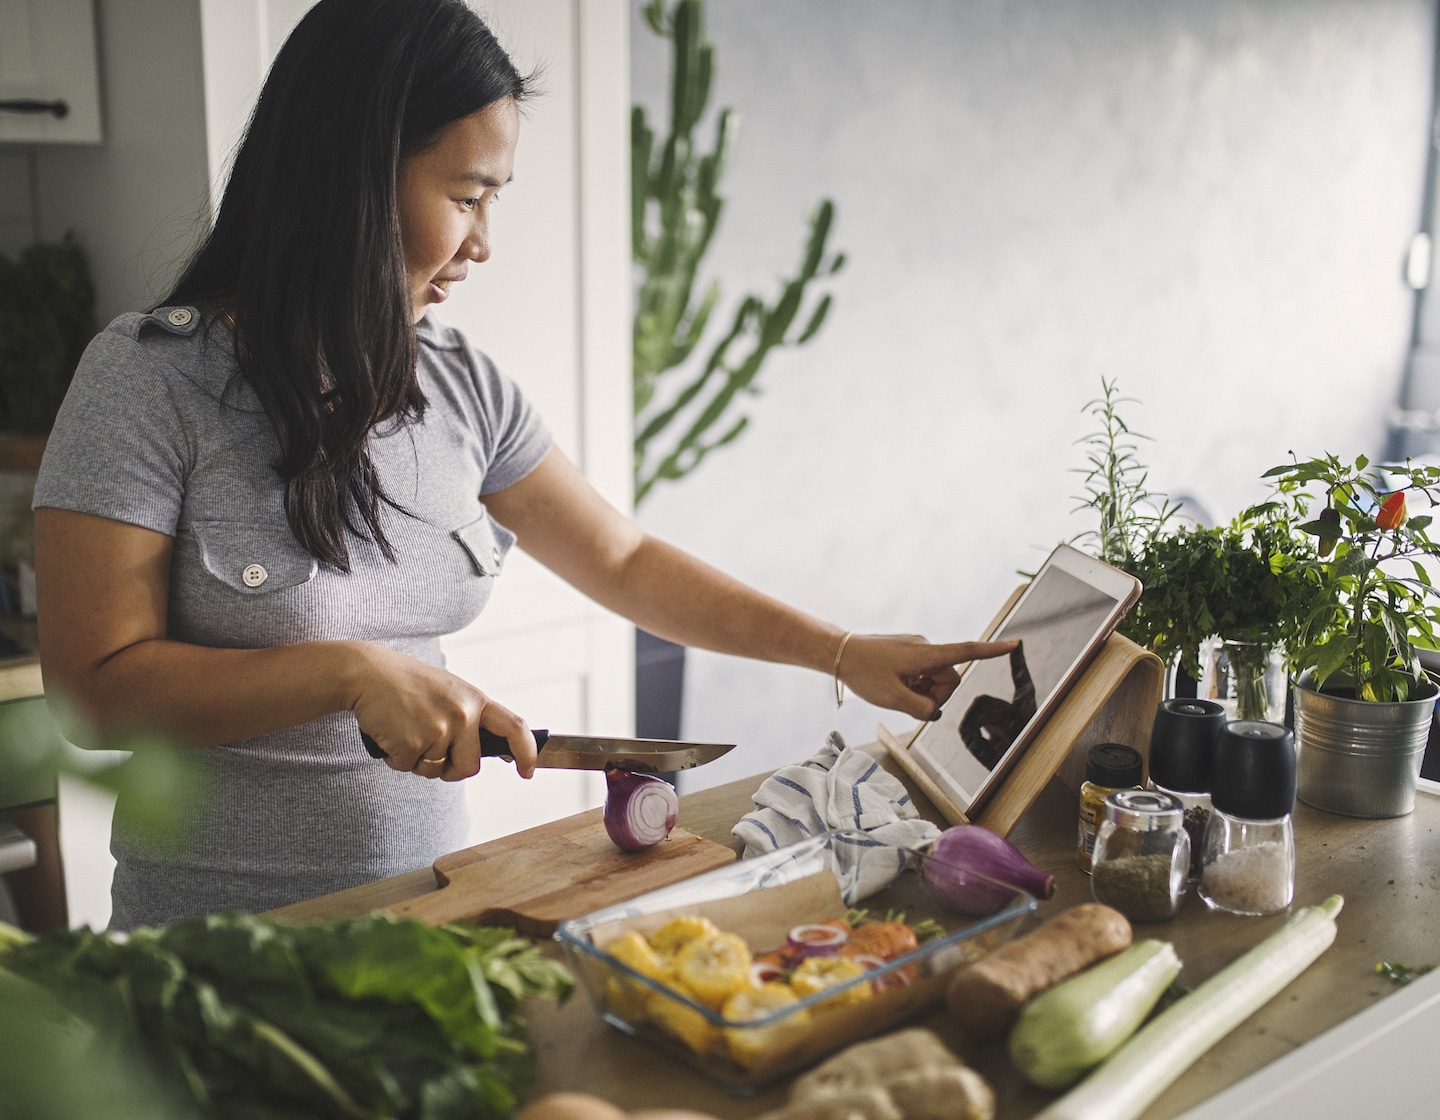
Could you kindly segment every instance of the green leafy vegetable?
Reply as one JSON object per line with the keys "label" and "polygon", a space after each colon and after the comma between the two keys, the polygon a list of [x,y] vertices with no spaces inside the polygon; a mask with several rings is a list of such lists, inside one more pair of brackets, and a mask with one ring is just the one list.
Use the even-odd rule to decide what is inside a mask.
{"label": "green leafy vegetable", "polygon": [[1435,968],[1435,964],[1411,965],[1389,961],[1383,961],[1376,964],[1375,971],[1386,978],[1397,984],[1406,984],[1422,975],[1430,972]]}
{"label": "green leafy vegetable", "polygon": [[1164,534],[1152,536],[1123,567],[1145,585],[1139,604],[1121,624],[1121,633],[1168,660],[1179,655],[1181,667],[1194,678],[1201,676],[1198,653],[1205,640],[1215,634],[1236,642],[1253,643],[1262,653],[1272,646],[1295,643],[1319,596],[1318,582],[1304,566],[1315,552],[1305,539],[1294,535],[1290,524],[1273,507],[1259,506],[1245,511],[1228,525],[1219,527],[1179,526]]}
{"label": "green leafy vegetable", "polygon": [[295,926],[233,912],[135,932],[126,939],[82,930],[50,935],[0,949],[0,975],[45,989],[99,1038],[123,1041],[163,1083],[194,1104],[192,1115],[240,1120],[255,1117],[414,1117],[423,1120],[509,1116],[533,1074],[533,1056],[518,1009],[530,997],[565,999],[574,985],[567,970],[508,929],[450,926],[435,928],[382,915]]}

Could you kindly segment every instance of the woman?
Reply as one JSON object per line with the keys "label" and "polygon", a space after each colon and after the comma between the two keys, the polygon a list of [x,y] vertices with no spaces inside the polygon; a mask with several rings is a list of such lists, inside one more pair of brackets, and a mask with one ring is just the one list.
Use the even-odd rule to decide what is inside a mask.
{"label": "woman", "polygon": [[[36,566],[46,691],[71,696],[103,736],[128,728],[155,728],[186,748],[202,797],[178,845],[158,846],[143,835],[123,798],[114,818],[114,925],[121,929],[229,907],[262,910],[423,866],[465,842],[460,781],[478,772],[480,727],[506,737],[522,776],[533,773],[536,745],[522,718],[443,669],[438,637],[467,625],[483,607],[503,555],[515,541],[582,591],[651,631],[688,644],[829,671],[867,700],[927,718],[954,686],[956,662],[1006,651],[1000,644],[930,645],[916,638],[849,635],[759,594],[642,532],[603,501],[557,448],[522,393],[458,335],[426,316],[489,250],[490,208],[511,174],[522,104],[532,87],[461,0],[322,0],[302,20],[276,58],[235,161],[214,229],[159,308],[120,317],[90,345],[51,436],[36,492]],[[362,728],[387,754],[384,767],[360,748]]]}

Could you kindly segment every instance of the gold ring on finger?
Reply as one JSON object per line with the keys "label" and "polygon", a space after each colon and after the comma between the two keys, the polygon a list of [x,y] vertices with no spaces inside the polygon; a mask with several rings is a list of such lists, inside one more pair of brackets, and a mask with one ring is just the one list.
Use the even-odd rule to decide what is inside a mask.
{"label": "gold ring on finger", "polygon": [[437,758],[422,758],[421,761],[425,763],[436,765],[444,765],[448,760],[448,755]]}

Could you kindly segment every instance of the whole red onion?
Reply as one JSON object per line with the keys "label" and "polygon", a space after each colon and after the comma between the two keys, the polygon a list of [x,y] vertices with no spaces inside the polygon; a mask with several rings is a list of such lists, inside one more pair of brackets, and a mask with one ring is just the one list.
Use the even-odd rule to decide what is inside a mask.
{"label": "whole red onion", "polygon": [[1053,876],[1032,864],[1006,839],[978,825],[962,825],[948,829],[936,840],[923,864],[922,876],[931,889],[944,904],[959,912],[978,917],[995,913],[1014,897],[1001,884],[1007,884],[1041,898],[1051,898],[1055,889]]}

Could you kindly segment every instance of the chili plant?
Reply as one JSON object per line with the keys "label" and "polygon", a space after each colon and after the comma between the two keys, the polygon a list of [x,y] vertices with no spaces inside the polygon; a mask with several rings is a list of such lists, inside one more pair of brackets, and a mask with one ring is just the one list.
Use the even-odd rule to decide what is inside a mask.
{"label": "chili plant", "polygon": [[1314,580],[1317,596],[1304,617],[1288,659],[1296,674],[1313,669],[1315,689],[1333,677],[1354,686],[1356,698],[1374,701],[1404,701],[1422,673],[1415,648],[1434,648],[1440,616],[1440,596],[1425,562],[1440,558],[1440,544],[1430,537],[1431,514],[1408,515],[1405,505],[1422,502],[1428,507],[1440,502],[1440,468],[1407,462],[1375,468],[1364,455],[1348,463],[1329,453],[1322,457],[1275,467],[1266,473],[1279,490],[1279,505],[1291,511],[1298,531],[1316,540],[1316,554],[1301,561],[1302,570]]}

